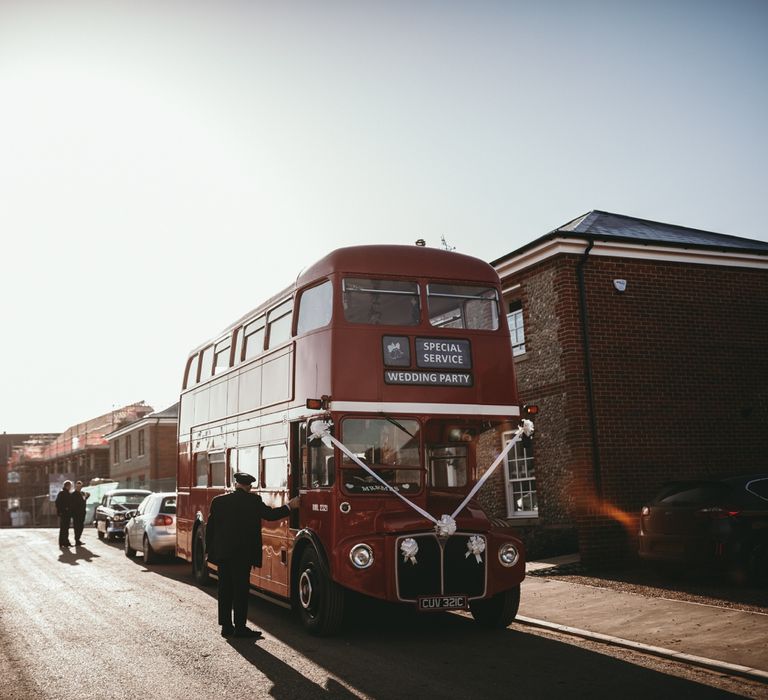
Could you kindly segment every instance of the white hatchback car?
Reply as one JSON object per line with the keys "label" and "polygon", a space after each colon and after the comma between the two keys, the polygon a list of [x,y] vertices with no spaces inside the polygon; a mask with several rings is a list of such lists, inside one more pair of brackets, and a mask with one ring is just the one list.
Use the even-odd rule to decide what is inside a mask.
{"label": "white hatchback car", "polygon": [[142,550],[144,562],[148,564],[156,563],[161,555],[175,555],[176,541],[176,493],[170,492],[151,493],[141,502],[135,515],[125,525],[124,547],[126,556],[133,557],[138,550]]}

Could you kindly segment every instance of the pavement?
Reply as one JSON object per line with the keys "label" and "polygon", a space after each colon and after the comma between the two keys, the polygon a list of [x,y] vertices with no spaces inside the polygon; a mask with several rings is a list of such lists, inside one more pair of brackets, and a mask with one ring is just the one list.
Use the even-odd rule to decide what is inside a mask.
{"label": "pavement", "polygon": [[[546,576],[527,576],[522,585],[520,609],[515,622],[568,633],[605,643],[628,648],[768,683],[768,614],[736,610],[697,603],[654,597],[567,582]],[[578,562],[578,554],[546,560],[527,562],[526,571]]]}

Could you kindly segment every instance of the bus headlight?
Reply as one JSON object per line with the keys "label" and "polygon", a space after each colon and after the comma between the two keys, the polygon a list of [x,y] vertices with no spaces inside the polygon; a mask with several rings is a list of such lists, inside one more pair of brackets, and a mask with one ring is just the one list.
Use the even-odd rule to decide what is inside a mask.
{"label": "bus headlight", "polygon": [[501,564],[506,567],[512,567],[519,561],[519,553],[516,547],[510,543],[502,544],[499,550],[498,556]]}
{"label": "bus headlight", "polygon": [[374,560],[372,548],[366,544],[361,543],[353,546],[351,549],[349,554],[350,560],[355,567],[359,569],[365,569],[370,567],[373,563]]}

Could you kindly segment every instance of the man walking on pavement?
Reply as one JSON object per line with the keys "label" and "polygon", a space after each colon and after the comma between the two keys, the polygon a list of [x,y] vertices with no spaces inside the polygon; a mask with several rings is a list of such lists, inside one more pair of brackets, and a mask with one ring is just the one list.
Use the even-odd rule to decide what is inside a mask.
{"label": "man walking on pavement", "polygon": [[75,485],[75,490],[71,494],[71,506],[74,530],[75,544],[79,546],[83,544],[81,538],[84,527],[86,508],[86,502],[90,495],[88,492],[82,492],[83,482],[78,480]]}
{"label": "man walking on pavement", "polygon": [[58,494],[55,501],[55,505],[59,520],[60,527],[59,532],[59,547],[71,547],[72,545],[69,541],[69,532],[70,522],[72,518],[72,495],[70,492],[73,483],[69,480],[65,480],[61,490]]}
{"label": "man walking on pavement", "polygon": [[249,493],[255,478],[248,473],[238,472],[233,475],[235,483],[234,491],[216,497],[212,500],[205,536],[208,561],[218,566],[218,617],[222,636],[248,637],[257,638],[263,636],[260,631],[250,629],[246,626],[247,616],[250,568],[262,566],[262,544],[261,519],[274,521],[289,517],[291,509],[299,507],[299,496],[292,498],[288,504],[275,508],[268,507],[257,494]]}

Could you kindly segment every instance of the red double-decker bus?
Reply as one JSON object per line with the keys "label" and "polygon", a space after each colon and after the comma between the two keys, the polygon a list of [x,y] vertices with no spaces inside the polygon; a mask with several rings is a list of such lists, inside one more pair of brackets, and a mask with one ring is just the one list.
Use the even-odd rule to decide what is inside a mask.
{"label": "red double-decker bus", "polygon": [[250,571],[254,591],[299,610],[306,628],[317,634],[333,633],[341,623],[347,590],[428,610],[469,609],[478,623],[505,627],[516,615],[524,569],[524,547],[507,529],[494,526],[472,495],[480,473],[488,467],[477,455],[500,450],[502,432],[515,428],[520,420],[509,332],[500,305],[500,284],[494,269],[483,261],[453,252],[416,246],[373,245],[337,249],[301,273],[295,284],[256,308],[189,354],[184,375],[179,424],[177,555],[190,561],[196,581],[204,583],[214,567],[206,562],[204,531],[212,497],[231,487],[233,472],[249,472],[258,480],[253,484],[268,505],[277,506],[299,493],[302,503],[289,520],[264,524],[263,566]]}

